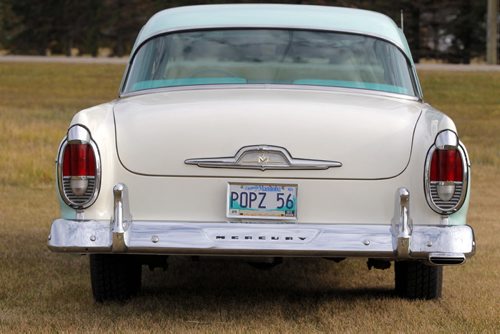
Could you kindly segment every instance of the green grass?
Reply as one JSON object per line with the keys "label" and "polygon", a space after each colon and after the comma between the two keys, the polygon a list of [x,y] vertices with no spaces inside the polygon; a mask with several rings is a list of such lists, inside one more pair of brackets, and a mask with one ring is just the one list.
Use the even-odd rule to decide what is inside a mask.
{"label": "green grass", "polygon": [[73,114],[80,109],[110,100],[116,97],[123,67],[114,65],[91,65],[29,64],[0,64],[0,140],[1,144],[0,149],[0,185],[27,186],[45,186],[53,182],[53,165],[58,143],[62,138]]}
{"label": "green grass", "polygon": [[456,123],[461,139],[467,146],[474,165],[489,165],[500,169],[500,135],[500,72],[484,73],[444,72],[421,72],[420,77],[423,84],[425,99],[435,107],[449,115]]}
{"label": "green grass", "polygon": [[190,262],[183,258],[174,259],[167,271],[146,272],[143,276],[144,288],[140,296],[125,304],[112,303],[99,306],[91,300],[88,259],[81,256],[51,253],[46,247],[46,238],[52,219],[58,215],[53,173],[56,150],[73,114],[80,109],[114,99],[124,66],[117,65],[27,64],[0,64],[0,332],[237,332],[313,332],[490,332],[500,332],[499,290],[500,276],[499,216],[500,160],[500,73],[420,72],[427,100],[454,118],[461,135],[470,152],[473,165],[472,200],[468,222],[476,229],[478,247],[477,254],[464,266],[445,269],[443,299],[436,301],[405,301],[392,296],[393,270],[367,271],[365,261],[349,260],[338,264],[325,260],[290,259],[271,271],[259,271],[242,263]]}

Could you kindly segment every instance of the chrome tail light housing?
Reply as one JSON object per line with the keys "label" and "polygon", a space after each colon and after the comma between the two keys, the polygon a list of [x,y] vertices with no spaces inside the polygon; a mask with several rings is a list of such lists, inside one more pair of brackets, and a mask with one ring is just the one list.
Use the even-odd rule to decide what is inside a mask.
{"label": "chrome tail light housing", "polygon": [[67,135],[60,144],[57,161],[57,175],[58,187],[61,197],[66,204],[75,209],[84,209],[90,207],[96,200],[100,189],[101,171],[100,155],[96,144],[92,139],[90,132],[87,128],[81,125],[74,125],[68,129]]}
{"label": "chrome tail light housing", "polygon": [[465,149],[460,142],[456,133],[450,130],[444,130],[437,135],[434,143],[429,150],[427,156],[425,166],[424,184],[426,197],[428,203],[432,210],[440,214],[447,215],[451,214],[459,210],[462,206],[465,200],[468,187],[469,175],[469,163],[467,154]]}

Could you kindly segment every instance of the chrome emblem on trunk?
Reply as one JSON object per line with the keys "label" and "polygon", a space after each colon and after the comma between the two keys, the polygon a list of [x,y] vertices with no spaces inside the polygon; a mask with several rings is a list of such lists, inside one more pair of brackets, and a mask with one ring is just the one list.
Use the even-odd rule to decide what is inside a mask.
{"label": "chrome emblem on trunk", "polygon": [[270,145],[255,145],[242,147],[233,157],[207,158],[198,158],[185,160],[185,164],[196,165],[200,167],[213,168],[229,168],[252,169],[259,169],[263,171],[267,169],[321,170],[332,168],[341,167],[342,163],[337,161],[321,160],[297,158],[293,158],[286,148]]}
{"label": "chrome emblem on trunk", "polygon": [[265,163],[269,162],[269,158],[267,156],[263,155],[262,155],[258,157],[258,162],[262,164]]}

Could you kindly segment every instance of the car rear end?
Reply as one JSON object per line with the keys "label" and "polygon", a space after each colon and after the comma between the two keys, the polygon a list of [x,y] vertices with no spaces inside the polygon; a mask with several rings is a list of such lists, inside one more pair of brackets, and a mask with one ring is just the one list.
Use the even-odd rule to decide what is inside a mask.
{"label": "car rear end", "polygon": [[[91,254],[91,278],[95,300],[125,299],[140,289],[141,265],[164,266],[167,255],[260,257],[264,261],[286,257],[368,258],[369,266],[384,269],[396,260],[396,289],[401,296],[412,298],[437,298],[441,290],[441,265],[461,264],[475,252],[474,236],[465,219],[468,206],[470,163],[451,119],[424,103],[406,44],[391,21],[374,13],[368,15],[393,31],[384,38],[367,34],[290,27],[214,28],[167,30],[149,36],[151,25],[144,28],[135,44],[119,100],[78,112],[60,146],[57,159],[57,179],[62,216],[52,223],[48,248],[61,252]],[[305,7],[312,16],[322,15],[317,7]],[[338,14],[356,15],[356,11],[340,9]],[[243,7],[227,7],[236,12]],[[252,20],[246,13],[241,20]]]}
{"label": "car rear end", "polygon": [[[128,257],[110,257],[133,260],[133,267],[169,255],[208,255],[262,257],[263,261],[284,257],[305,256],[334,258],[363,257],[383,268],[390,261],[417,261],[431,265],[461,264],[474,252],[472,229],[464,224],[469,165],[466,153],[453,131],[440,129],[451,125],[448,118],[417,101],[368,94],[356,96],[350,92],[256,88],[229,91],[218,89],[188,92],[174,92],[134,97],[81,112],[75,118],[59,150],[58,179],[64,215],[53,223],[48,247],[56,251],[94,254],[98,264],[102,254],[134,254]],[[286,112],[306,120],[300,123],[297,119],[273,120]],[[241,124],[240,117],[245,112],[252,112],[252,118]],[[435,140],[427,133],[434,123]],[[348,111],[343,102],[353,98]],[[358,121],[358,112],[363,111],[365,120]]]}

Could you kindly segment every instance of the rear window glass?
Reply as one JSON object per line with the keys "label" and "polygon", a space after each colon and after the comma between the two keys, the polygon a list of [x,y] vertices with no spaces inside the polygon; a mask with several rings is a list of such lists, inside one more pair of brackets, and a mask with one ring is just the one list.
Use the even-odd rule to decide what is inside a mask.
{"label": "rear window glass", "polygon": [[326,86],[367,89],[415,96],[415,94],[407,60],[401,51],[390,43],[373,37],[344,33],[317,31],[266,29],[227,29],[172,33],[156,37],[143,44],[134,57],[124,89],[124,93],[157,88],[194,85],[273,84]]}

